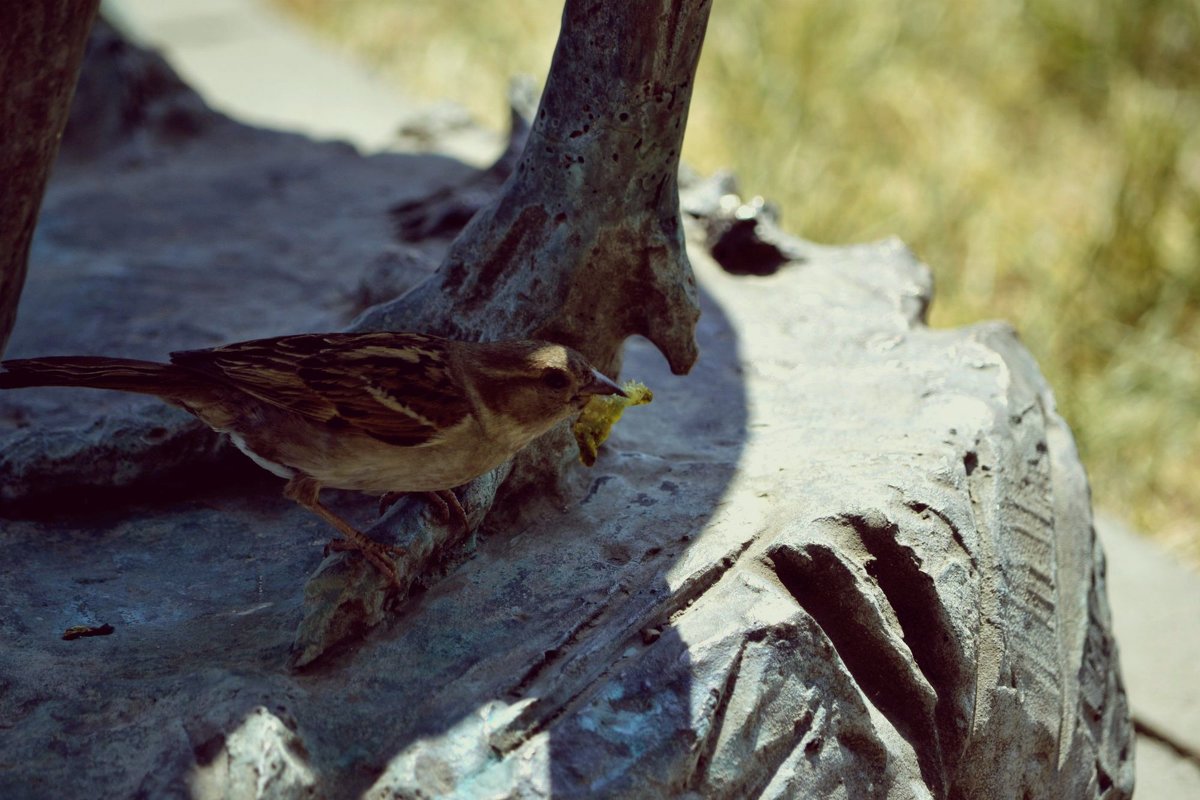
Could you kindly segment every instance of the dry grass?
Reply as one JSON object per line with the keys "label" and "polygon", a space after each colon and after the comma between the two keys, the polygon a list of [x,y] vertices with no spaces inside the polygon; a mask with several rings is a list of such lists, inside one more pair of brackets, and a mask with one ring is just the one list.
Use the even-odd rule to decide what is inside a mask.
{"label": "dry grass", "polygon": [[[747,192],[762,194],[783,208],[788,229],[819,242],[855,242],[897,234],[934,268],[938,289],[933,324],[954,325],[996,317],[1012,320],[1052,381],[1062,410],[1076,432],[1098,503],[1149,531],[1195,563],[1200,561],[1200,128],[1200,5],[1193,0],[984,0],[955,4],[939,0],[843,1],[717,0],[693,101],[684,158],[702,171],[731,166]],[[510,74],[545,75],[556,36],[560,1],[520,0],[486,4],[447,0],[426,5],[383,0],[274,0],[420,96],[456,99],[497,129],[504,123],[503,94]]]}

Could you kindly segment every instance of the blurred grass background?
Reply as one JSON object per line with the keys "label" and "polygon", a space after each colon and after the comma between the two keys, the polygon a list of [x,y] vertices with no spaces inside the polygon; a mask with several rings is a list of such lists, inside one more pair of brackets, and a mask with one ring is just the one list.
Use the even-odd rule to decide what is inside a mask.
{"label": "blurred grass background", "polygon": [[[695,90],[683,158],[703,173],[731,167],[746,195],[761,194],[780,207],[786,229],[817,242],[850,243],[898,235],[935,271],[937,291],[931,322],[940,327],[1002,317],[1015,325],[1054,386],[1061,412],[1073,425],[1098,504],[1158,538],[1193,565],[1200,563],[1200,3],[1195,0],[978,0],[956,4],[946,0],[715,0]],[[556,39],[562,0],[404,2],[400,0],[272,0],[279,6],[364,59],[413,96],[459,102],[498,131],[506,126],[505,92],[511,75],[523,72],[544,79]]]}

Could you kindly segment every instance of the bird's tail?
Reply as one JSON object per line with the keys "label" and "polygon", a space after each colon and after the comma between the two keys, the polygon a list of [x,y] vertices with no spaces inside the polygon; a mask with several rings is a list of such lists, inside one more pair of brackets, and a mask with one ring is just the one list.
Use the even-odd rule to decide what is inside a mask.
{"label": "bird's tail", "polygon": [[0,361],[0,389],[42,386],[88,387],[156,395],[163,397],[186,397],[202,386],[191,371],[172,364],[117,358],[82,356],[66,356]]}

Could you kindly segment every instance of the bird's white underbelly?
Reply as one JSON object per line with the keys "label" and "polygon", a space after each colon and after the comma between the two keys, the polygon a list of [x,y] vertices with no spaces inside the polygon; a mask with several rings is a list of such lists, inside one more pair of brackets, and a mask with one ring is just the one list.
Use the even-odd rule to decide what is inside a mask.
{"label": "bird's white underbelly", "polygon": [[282,464],[276,463],[264,458],[249,448],[245,440],[240,434],[230,431],[225,432],[237,448],[246,455],[258,465],[279,477],[290,479],[295,476],[296,471]]}

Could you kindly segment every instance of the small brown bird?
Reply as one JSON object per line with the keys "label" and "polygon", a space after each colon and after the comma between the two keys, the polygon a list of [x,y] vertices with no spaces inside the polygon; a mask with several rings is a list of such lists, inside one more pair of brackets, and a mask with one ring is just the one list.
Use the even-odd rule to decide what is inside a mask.
{"label": "small brown bird", "polygon": [[401,552],[370,539],[319,502],[319,491],[325,487],[392,496],[401,492],[426,492],[439,499],[444,511],[454,508],[465,526],[465,515],[451,489],[493,469],[562,420],[580,411],[593,395],[624,395],[620,387],[593,367],[576,350],[536,340],[478,343],[448,340],[417,333],[334,333],[293,335],[170,354],[171,364],[88,355],[0,361],[0,388],[67,386],[101,388],[155,395],[187,411],[217,431],[228,435],[235,445],[259,465],[288,481],[283,494],[326,520],[394,584],[397,574],[389,556]]}

